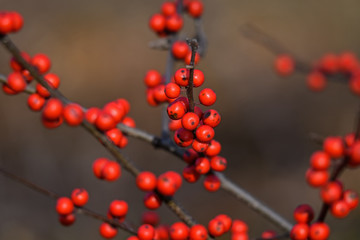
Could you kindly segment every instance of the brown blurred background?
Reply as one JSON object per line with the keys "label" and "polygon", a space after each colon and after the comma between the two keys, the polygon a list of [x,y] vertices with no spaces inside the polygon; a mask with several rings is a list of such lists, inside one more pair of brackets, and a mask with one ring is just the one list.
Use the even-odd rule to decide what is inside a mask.
{"label": "brown blurred background", "polygon": [[[324,92],[316,94],[307,90],[302,73],[283,79],[273,73],[274,56],[262,47],[244,38],[239,32],[239,27],[248,22],[256,24],[280,41],[299,56],[309,62],[319,59],[326,52],[340,53],[346,49],[360,54],[359,14],[360,2],[356,0],[250,1],[227,0],[217,1],[205,1],[204,27],[209,41],[208,54],[198,66],[206,75],[206,86],[214,89],[219,97],[215,107],[222,115],[222,123],[216,130],[216,138],[221,141],[223,148],[222,154],[229,159],[228,176],[285,217],[292,220],[292,211],[299,203],[311,203],[318,213],[320,205],[319,192],[307,186],[304,176],[311,153],[321,147],[309,139],[309,132],[315,132],[324,135],[343,135],[353,130],[359,99],[350,93],[347,85],[330,83]],[[148,42],[157,38],[148,28],[148,18],[159,10],[162,0],[107,1],[93,0],[84,1],[0,0],[1,9],[17,10],[25,17],[25,25],[21,33],[11,36],[21,49],[31,54],[46,53],[52,60],[53,66],[52,71],[62,78],[61,91],[69,98],[86,106],[101,106],[105,103],[119,97],[127,98],[131,104],[130,116],[134,117],[138,127],[155,134],[160,132],[160,108],[153,108],[147,105],[144,92],[143,77],[148,69],[165,70],[166,53],[149,49]],[[128,200],[130,205],[129,220],[139,224],[140,215],[145,209],[142,204],[143,193],[136,190],[133,178],[126,172],[115,184],[96,180],[91,171],[91,164],[95,158],[109,155],[97,141],[82,129],[63,126],[54,130],[48,130],[42,127],[39,114],[31,112],[27,109],[25,93],[14,97],[0,94],[0,164],[5,168],[62,195],[69,195],[74,187],[84,187],[90,191],[89,208],[104,213],[114,198]],[[79,215],[75,225],[66,229],[58,223],[53,201],[20,185],[0,176],[0,239],[40,240],[45,239],[101,239],[98,233],[99,222]],[[204,191],[200,183],[192,185],[186,183],[176,196],[201,224],[222,212],[244,220],[249,224],[251,237],[259,236],[263,230],[277,228],[222,191],[212,195]],[[152,170],[158,174],[168,169],[181,171],[184,165],[172,156],[132,138],[124,153],[144,169]],[[333,233],[331,239],[360,239],[360,230],[357,226],[360,220],[360,210],[354,210],[344,221],[328,217]],[[348,170],[342,177],[347,188],[360,189],[360,171]],[[0,47],[0,73],[8,74],[10,55]],[[165,206],[158,210],[164,222],[170,224],[177,220]],[[191,36],[194,32],[190,19],[181,36]],[[120,234],[118,239],[125,239],[125,235]]]}

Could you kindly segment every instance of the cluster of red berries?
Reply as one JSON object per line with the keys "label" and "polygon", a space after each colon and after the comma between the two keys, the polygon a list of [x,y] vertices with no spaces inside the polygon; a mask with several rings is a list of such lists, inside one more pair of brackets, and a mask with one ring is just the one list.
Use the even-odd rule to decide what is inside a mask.
{"label": "cluster of red berries", "polygon": [[62,225],[66,226],[70,226],[71,225],[75,222],[76,218],[74,212],[75,206],[76,208],[80,208],[82,207],[88,202],[89,196],[88,192],[85,189],[81,188],[77,188],[72,191],[71,198],[65,197],[61,197],[57,199],[56,206],[56,210],[59,215],[59,221]]}
{"label": "cluster of red berries", "polygon": [[[326,87],[327,77],[341,74],[345,76],[348,81],[349,87],[352,92],[357,95],[360,95],[360,61],[353,53],[349,52],[345,52],[337,56],[338,55],[333,54],[327,54],[322,57],[318,62],[314,64],[312,71],[307,75],[306,81],[308,88],[314,91],[322,91]],[[296,63],[294,62],[293,58],[287,55],[281,55],[276,58],[275,63],[275,68],[278,73],[283,76],[288,76],[294,72]]]}
{"label": "cluster of red berries", "polygon": [[[183,26],[183,18],[177,10],[176,2],[166,1],[161,6],[161,13],[157,13],[152,16],[149,21],[149,25],[152,30],[160,36],[167,36],[168,34],[175,33],[181,30]],[[183,1],[184,9],[188,12],[191,17],[197,18],[201,16],[203,11],[203,5],[201,1],[197,0],[186,0],[188,1]],[[184,11],[181,8],[180,12]]]}
{"label": "cluster of red berries", "polygon": [[0,34],[8,34],[10,33],[19,31],[22,28],[23,24],[23,18],[18,12],[10,11],[1,11],[0,14]]}

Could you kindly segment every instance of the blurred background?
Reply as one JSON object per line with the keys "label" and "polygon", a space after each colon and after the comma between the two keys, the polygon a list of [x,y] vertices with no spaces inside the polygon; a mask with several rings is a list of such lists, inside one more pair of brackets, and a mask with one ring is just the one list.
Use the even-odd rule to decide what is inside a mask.
{"label": "blurred background", "polygon": [[[218,97],[215,107],[222,115],[222,123],[216,128],[216,139],[222,143],[222,153],[229,161],[227,176],[292,222],[292,211],[300,203],[310,203],[318,213],[321,205],[318,190],[310,188],[306,183],[304,177],[311,153],[321,147],[309,138],[309,133],[315,132],[323,136],[332,135],[343,135],[353,131],[359,102],[358,97],[353,96],[346,85],[331,82],[322,93],[312,93],[306,88],[303,74],[296,74],[288,78],[280,78],[273,71],[274,55],[241,35],[239,28],[248,22],[253,23],[277,39],[299,56],[310,63],[317,60],[327,52],[341,53],[344,49],[360,54],[359,14],[360,2],[356,0],[250,1],[227,0],[217,1],[204,0],[205,10],[203,21],[209,44],[207,55],[198,66],[205,74],[206,80],[205,85],[214,89]],[[149,16],[160,11],[161,0],[106,1],[94,0],[83,1],[9,0],[0,0],[1,9],[18,11],[24,16],[25,24],[21,32],[11,36],[21,49],[31,54],[44,53],[51,58],[53,66],[51,71],[59,75],[62,80],[60,90],[70,99],[87,107],[94,106],[100,107],[110,101],[120,97],[128,99],[131,104],[130,116],[135,119],[138,127],[155,134],[160,134],[161,107],[152,108],[146,102],[143,78],[148,69],[165,70],[166,52],[148,49],[148,43],[158,37],[148,29]],[[118,181],[111,183],[98,180],[92,174],[91,165],[95,158],[106,156],[112,158],[97,141],[81,128],[71,128],[65,125],[53,130],[46,129],[42,126],[39,113],[29,111],[26,103],[27,95],[8,96],[2,93],[0,97],[0,163],[2,167],[62,195],[69,195],[75,187],[85,187],[90,193],[89,208],[105,214],[112,199],[122,199],[129,202],[130,208],[128,219],[139,225],[141,214],[145,209],[142,203],[143,193],[137,190],[132,176],[125,172]],[[48,239],[101,239],[97,229],[101,222],[79,215],[74,226],[66,228],[58,223],[54,201],[0,175],[0,239],[43,240]],[[200,223],[207,224],[208,220],[221,213],[244,220],[249,224],[251,237],[257,237],[265,230],[277,228],[223,191],[211,194],[204,191],[201,182],[194,184],[185,183],[175,196]],[[123,153],[144,169],[151,170],[158,174],[168,170],[182,171],[184,164],[168,153],[158,150],[136,139],[132,139]],[[359,223],[360,213],[357,209],[344,219],[327,218],[333,233],[331,239],[358,239],[360,235]],[[341,176],[346,188],[360,189],[360,171],[348,170]],[[8,75],[10,54],[0,47],[0,73]],[[178,219],[163,205],[158,211],[164,223],[171,224]],[[185,29],[181,32],[181,36],[192,36],[194,32],[191,20],[187,17]],[[128,235],[120,233],[117,239],[124,239]]]}

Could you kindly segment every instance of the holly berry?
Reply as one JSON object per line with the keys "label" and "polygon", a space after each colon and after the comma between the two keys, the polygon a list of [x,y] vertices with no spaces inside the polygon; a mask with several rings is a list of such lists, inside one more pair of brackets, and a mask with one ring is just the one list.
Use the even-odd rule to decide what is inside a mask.
{"label": "holly berry", "polygon": [[178,84],[174,83],[168,83],[165,87],[165,94],[168,98],[173,99],[179,97],[181,92],[181,89]]}
{"label": "holly berry", "polygon": [[206,190],[210,191],[211,192],[217,191],[220,188],[221,184],[221,183],[217,176],[213,174],[210,174],[205,177],[203,184]]}
{"label": "holly berry", "polygon": [[180,68],[175,72],[174,77],[175,83],[179,85],[184,87],[188,86],[189,82],[189,73],[188,69],[184,68]]}
{"label": "holly berry", "polygon": [[[48,84],[50,88],[56,89],[59,87],[60,83],[60,79],[57,75],[52,73],[49,73],[43,76],[45,80]],[[50,97],[50,93],[45,87],[40,84],[37,84],[36,86],[36,90],[38,94],[45,98],[46,98]]]}
{"label": "holly berry", "polygon": [[173,43],[172,48],[172,52],[173,56],[177,59],[184,59],[189,51],[190,50],[188,44],[184,41],[177,41]]}
{"label": "holly berry", "polygon": [[97,118],[101,111],[100,109],[96,107],[91,107],[93,108],[90,108],[86,111],[85,116],[86,120],[90,123],[94,125]]}
{"label": "holly berry", "polygon": [[306,82],[309,89],[316,92],[321,91],[325,88],[326,84],[326,79],[324,75],[321,72],[315,71],[311,73],[307,76]]}
{"label": "holly berry", "polygon": [[173,196],[175,193],[177,189],[176,183],[174,179],[165,174],[161,174],[158,178],[157,183],[157,189],[162,195],[169,196]]}
{"label": "holly berry", "polygon": [[208,147],[205,152],[205,155],[209,157],[213,157],[217,155],[221,152],[221,144],[217,141],[213,139],[214,140],[211,140],[208,146]]}
{"label": "holly berry", "polygon": [[320,222],[316,223],[314,223],[310,226],[310,230],[309,237],[313,240],[325,240],[329,237],[330,233],[330,229],[327,224]]}
{"label": "holly berry", "polygon": [[344,154],[345,148],[344,150],[344,145],[343,141],[341,137],[327,137],[324,141],[323,145],[324,151],[328,154],[333,158],[339,158],[343,156]]}
{"label": "holly berry", "polygon": [[157,184],[157,180],[156,176],[152,172],[144,171],[145,172],[141,172],[136,178],[136,183],[137,187],[143,191],[150,191],[154,190]]}
{"label": "holly berry", "polygon": [[95,125],[99,130],[104,131],[112,129],[116,127],[116,122],[114,118],[108,113],[104,111],[100,111],[95,121]]}
{"label": "holly berry", "polygon": [[232,220],[229,216],[224,214],[219,214],[221,215],[217,215],[215,218],[219,220],[223,223],[224,227],[224,232],[228,232],[231,228],[232,224]]}
{"label": "holly berry", "polygon": [[185,240],[188,238],[189,234],[189,229],[187,225],[182,222],[175,222],[170,228],[170,235],[171,239],[176,240]]}
{"label": "holly berry", "polygon": [[202,90],[201,91],[199,94],[199,100],[201,104],[205,106],[209,106],[213,105],[216,101],[216,95],[214,91],[209,88],[206,88]]}
{"label": "holly berry", "polygon": [[226,169],[227,165],[227,160],[223,157],[219,156],[215,156],[210,159],[210,161],[211,169],[215,171],[224,171]]}
{"label": "holly berry", "polygon": [[321,190],[321,197],[324,202],[328,204],[330,204],[340,199],[342,195],[342,185],[338,182],[334,181],[326,184]]}
{"label": "holly berry", "polygon": [[36,93],[32,93],[34,94],[29,95],[27,102],[30,109],[34,111],[40,111],[43,107],[45,103],[45,99],[38,94]]}
{"label": "holly berry", "polygon": [[144,200],[144,205],[149,209],[154,210],[160,207],[161,205],[161,200],[157,194],[153,192],[149,192],[145,195]]}
{"label": "holly berry", "polygon": [[214,138],[215,134],[215,132],[213,128],[207,125],[203,125],[199,127],[198,127],[195,133],[198,140],[202,142],[206,142],[210,141]]}
{"label": "holly berry", "polygon": [[137,233],[140,240],[153,240],[155,233],[154,227],[148,224],[142,224],[138,229]]}
{"label": "holly berry", "polygon": [[243,221],[236,219],[234,221],[233,219],[231,230],[232,233],[246,233],[248,232],[248,228],[247,224]]}
{"label": "holly berry", "polygon": [[196,172],[198,172],[200,174],[205,174],[209,172],[210,168],[210,163],[208,159],[204,157],[202,157],[198,158],[195,162],[195,168]]}
{"label": "holly berry", "polygon": [[294,225],[290,232],[290,235],[291,239],[296,240],[306,240],[308,239],[309,231],[309,226],[307,224],[301,223],[299,223]]}
{"label": "holly berry", "polygon": [[62,116],[63,110],[63,106],[62,102],[58,99],[54,98],[48,100],[43,109],[42,116],[46,119],[50,120],[54,120],[59,119],[60,116]]}
{"label": "holly berry", "polygon": [[120,164],[114,161],[109,161],[107,162],[106,162],[102,170],[101,175],[105,180],[110,181],[114,181],[118,179],[121,175],[121,169]]}
{"label": "holly berry", "polygon": [[208,149],[209,145],[209,143],[207,142],[203,142],[199,141],[196,139],[194,139],[191,144],[193,149],[197,152],[200,153],[200,152],[204,152]]}
{"label": "holly berry", "polygon": [[40,74],[43,74],[49,71],[51,66],[51,62],[49,58],[44,54],[40,54],[42,53],[38,54],[37,54],[32,58],[30,63],[36,67]]}
{"label": "holly berry", "polygon": [[100,158],[96,159],[93,163],[92,167],[94,175],[98,178],[101,179],[103,178],[102,173],[103,170],[106,163],[110,161],[109,159],[105,158]]}
{"label": "holly berry", "polygon": [[158,225],[159,221],[159,216],[156,212],[152,211],[147,211],[142,214],[142,223],[145,224],[149,224],[153,226],[154,226]]}
{"label": "holly berry", "polygon": [[149,23],[149,25],[152,30],[158,33],[160,33],[164,31],[165,30],[166,22],[166,18],[161,14],[155,14],[150,18]]}
{"label": "holly berry", "polygon": [[173,2],[168,1],[164,2],[161,6],[161,11],[164,16],[170,16],[174,14],[176,14],[176,4]]}
{"label": "holly berry", "polygon": [[61,197],[57,199],[56,208],[57,213],[63,215],[67,215],[72,213],[74,209],[74,205],[70,198],[65,197]]}
{"label": "holly berry", "polygon": [[197,18],[201,16],[203,12],[203,3],[201,1],[197,0],[192,0],[187,6],[187,10],[189,14],[190,15],[195,18]]}
{"label": "holly berry", "polygon": [[68,226],[72,225],[75,221],[76,219],[75,215],[71,213],[72,214],[63,215],[59,215],[59,222],[64,226]]}
{"label": "holly berry", "polygon": [[172,15],[171,15],[166,18],[165,25],[166,29],[171,32],[177,32],[182,29],[183,23],[183,18],[178,14],[174,14]]}
{"label": "holly berry", "polygon": [[340,200],[333,202],[331,205],[331,211],[332,215],[338,218],[343,218],[347,216],[349,214],[350,210],[349,206],[346,201],[342,200]]}
{"label": "holly berry", "polygon": [[189,240],[204,240],[208,239],[208,235],[206,227],[200,224],[196,224],[191,227],[189,233]]}
{"label": "holly berry", "polygon": [[325,170],[317,171],[319,170],[314,170],[310,168],[310,169],[307,170],[306,175],[306,179],[308,184],[313,187],[319,187],[324,186],[327,182],[329,178],[329,173]]}
{"label": "holly berry", "polygon": [[118,230],[112,226],[108,223],[105,222],[101,224],[99,230],[101,236],[107,239],[109,239],[114,238],[117,234]]}
{"label": "holly berry", "polygon": [[13,90],[14,92],[18,93],[24,91],[26,88],[27,84],[24,78],[21,74],[22,73],[16,72],[12,72],[14,73],[10,73],[7,78],[7,86]]}
{"label": "holly berry", "polygon": [[304,204],[300,205],[295,209],[293,214],[294,218],[297,223],[308,223],[312,221],[314,217],[314,212],[311,206],[307,204]]}
{"label": "holly berry", "polygon": [[278,55],[275,61],[275,69],[279,75],[283,76],[287,76],[293,73],[295,66],[294,61],[291,56],[285,55]]}
{"label": "holly berry", "polygon": [[182,101],[175,101],[171,103],[170,103],[167,108],[167,112],[169,117],[174,120],[178,120],[178,119],[182,118],[187,111],[187,109],[185,105]]}
{"label": "holly berry", "polygon": [[318,152],[313,153],[310,159],[310,164],[313,169],[318,170],[327,170],[330,166],[331,160],[328,154],[322,151],[316,151]]}
{"label": "holly berry", "polygon": [[200,120],[197,114],[192,112],[188,112],[183,116],[181,120],[183,128],[187,130],[191,131],[196,129],[200,121]]}
{"label": "holly berry", "polygon": [[117,128],[112,128],[114,129],[111,129],[105,132],[106,135],[115,145],[119,145],[123,137],[124,137],[121,131]]}
{"label": "holly berry", "polygon": [[202,71],[197,69],[195,69],[193,73],[193,86],[195,87],[199,87],[203,84],[204,80],[204,75]]}
{"label": "holly berry", "polygon": [[224,232],[225,227],[223,223],[223,222],[218,219],[214,218],[216,219],[212,219],[208,224],[208,228],[209,234],[210,234],[215,237],[217,237],[221,236]]}
{"label": "holly berry", "polygon": [[73,190],[71,195],[71,199],[75,206],[80,207],[84,206],[88,201],[89,197],[89,195],[87,191],[85,189],[81,188],[78,188]]}
{"label": "holly berry", "polygon": [[82,110],[81,106],[75,103],[70,103],[72,104],[69,104],[64,107],[63,114],[64,118],[68,125],[73,126],[77,126],[81,124],[83,120],[84,116],[83,110]]}
{"label": "holly berry", "polygon": [[195,182],[199,179],[200,175],[196,170],[194,165],[188,165],[190,166],[186,166],[183,170],[182,175],[185,180],[190,183],[194,183]]}
{"label": "holly berry", "polygon": [[177,145],[182,147],[186,147],[191,145],[193,141],[194,137],[194,135],[192,131],[187,130],[184,128],[179,128],[179,129],[175,131],[174,136],[174,140]]}
{"label": "holly berry", "polygon": [[115,200],[113,201],[112,201],[109,208],[109,212],[113,217],[117,217],[120,218],[126,216],[126,215],[128,211],[128,205],[126,201],[120,200]]}
{"label": "holly berry", "polygon": [[351,210],[355,209],[358,205],[359,202],[359,198],[356,192],[351,190],[345,190],[343,194],[343,200],[346,202],[350,209]]}

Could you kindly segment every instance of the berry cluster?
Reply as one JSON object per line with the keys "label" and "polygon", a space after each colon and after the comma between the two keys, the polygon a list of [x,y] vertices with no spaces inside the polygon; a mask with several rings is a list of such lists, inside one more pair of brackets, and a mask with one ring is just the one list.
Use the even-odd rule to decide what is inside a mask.
{"label": "berry cluster", "polygon": [[[183,18],[180,14],[183,9],[176,10],[178,7],[176,3],[177,2],[167,1],[161,5],[161,13],[157,13],[152,16],[149,21],[149,25],[152,30],[160,36],[164,37],[170,34],[175,33],[181,30],[183,26]],[[197,18],[201,16],[203,11],[203,5],[201,1],[197,0],[185,0],[181,2],[183,3],[184,8],[191,17]]]}
{"label": "berry cluster", "polygon": [[[334,76],[343,75],[348,82],[350,90],[356,95],[360,95],[360,61],[353,53],[349,52],[345,52],[339,55],[331,54],[327,54],[323,56],[320,60],[313,65],[310,74],[309,72],[306,79],[306,83],[309,89],[313,91],[322,91],[326,86],[328,77]],[[296,67],[296,63],[293,58],[287,55],[279,55],[275,61],[275,69],[279,75],[283,76],[287,76],[293,73]]]}
{"label": "berry cluster", "polygon": [[0,14],[0,34],[6,34],[13,33],[18,31],[22,28],[23,24],[23,18],[18,12],[10,11],[1,11]]}
{"label": "berry cluster", "polygon": [[62,225],[66,226],[70,226],[71,225],[75,222],[76,218],[74,213],[74,209],[83,207],[88,201],[89,197],[88,193],[85,189],[81,188],[77,188],[73,190],[71,194],[71,198],[65,197],[61,197],[57,199],[56,206],[56,210],[59,215],[59,221]]}

